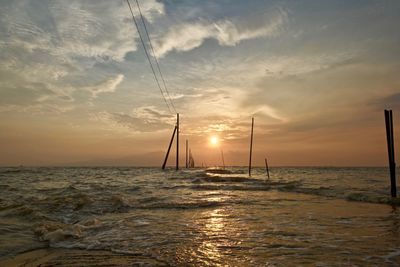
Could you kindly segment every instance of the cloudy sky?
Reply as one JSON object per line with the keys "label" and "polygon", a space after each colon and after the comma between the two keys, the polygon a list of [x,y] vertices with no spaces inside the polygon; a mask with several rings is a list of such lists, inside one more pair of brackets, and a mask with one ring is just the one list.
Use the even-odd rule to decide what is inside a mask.
{"label": "cloudy sky", "polygon": [[[383,109],[390,108],[394,110],[396,141],[400,139],[400,2],[380,0],[297,1],[185,0],[139,0],[147,27],[174,106],[181,115],[181,148],[188,138],[197,163],[220,164],[220,147],[224,150],[226,163],[230,165],[247,165],[251,117],[255,116],[254,157],[255,165],[261,165],[266,155],[272,165],[364,165],[369,166],[386,165],[387,158]],[[78,1],[0,0],[0,165],[160,165],[174,127],[174,116],[165,103],[155,81],[125,0],[84,0]],[[214,135],[220,138],[219,146],[211,146],[208,139]],[[136,1],[130,0],[134,14],[139,19]]]}

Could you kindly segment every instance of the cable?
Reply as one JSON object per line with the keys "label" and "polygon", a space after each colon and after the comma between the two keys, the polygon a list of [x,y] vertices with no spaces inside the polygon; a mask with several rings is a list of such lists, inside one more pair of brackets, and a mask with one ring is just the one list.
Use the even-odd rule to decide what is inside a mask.
{"label": "cable", "polygon": [[129,0],[126,0],[128,4],[132,17],[133,20],[137,30],[142,44],[147,58],[148,60],[152,71],[157,84],[163,97],[164,101],[166,104],[170,113],[172,113],[171,109],[163,92],[157,77],[149,55],[146,48],[144,41],[142,37],[136,20],[133,13]]}
{"label": "cable", "polygon": [[176,113],[177,113],[171,97],[167,88],[164,77],[163,77],[159,63],[154,51],[154,49],[149,35],[145,21],[141,11],[140,6],[138,0],[135,0],[139,11],[142,22],[143,23],[145,32],[149,41],[150,47],[154,58],[163,83],[163,84],[171,105]]}

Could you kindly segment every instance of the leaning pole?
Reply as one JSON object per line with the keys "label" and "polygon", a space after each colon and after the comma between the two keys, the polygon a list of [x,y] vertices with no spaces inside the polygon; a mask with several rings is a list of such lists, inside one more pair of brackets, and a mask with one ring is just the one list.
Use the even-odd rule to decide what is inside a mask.
{"label": "leaning pole", "polygon": [[396,178],[396,168],[394,150],[394,144],[393,123],[393,119],[392,110],[386,110],[384,111],[385,117],[386,135],[387,139],[388,157],[389,163],[389,167],[391,186],[391,196],[393,197],[397,197]]}

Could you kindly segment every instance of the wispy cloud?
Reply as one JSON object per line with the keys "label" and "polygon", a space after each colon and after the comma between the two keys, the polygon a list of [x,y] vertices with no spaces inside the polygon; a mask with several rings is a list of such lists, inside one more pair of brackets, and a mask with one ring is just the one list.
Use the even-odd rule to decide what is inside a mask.
{"label": "wispy cloud", "polygon": [[27,113],[36,115],[41,114],[47,114],[45,113],[56,115],[54,114],[59,114],[67,112],[72,110],[76,107],[75,106],[71,104],[66,104],[62,105],[51,103],[37,103],[33,104],[27,105],[22,105],[10,104],[0,105],[0,113],[4,112],[5,113],[9,112],[16,113]]}
{"label": "wispy cloud", "polygon": [[123,81],[125,75],[119,74],[114,77],[111,77],[95,85],[82,88],[84,89],[90,92],[91,92],[93,98],[96,98],[99,94],[104,93],[108,93],[115,92],[115,89],[116,91],[118,85]]}
{"label": "wispy cloud", "polygon": [[272,36],[277,34],[287,19],[287,13],[281,9],[274,15],[273,18],[254,25],[238,25],[240,24],[227,19],[214,22],[208,21],[188,22],[173,26],[169,31],[155,42],[155,48],[157,56],[161,57],[166,55],[169,51],[188,51],[200,46],[207,39],[214,39],[218,41],[219,45],[224,46],[234,46],[242,41],[256,38]]}
{"label": "wispy cloud", "polygon": [[[18,47],[32,53],[42,51],[46,51],[56,57],[66,58],[85,57],[93,58],[94,57],[109,58],[114,60],[121,61],[127,52],[136,50],[136,41],[137,34],[134,28],[125,2],[96,1],[92,2],[70,1],[66,2],[60,1],[53,1],[49,3],[37,3],[33,4],[28,1],[21,1],[17,3],[11,2],[5,6],[1,21],[3,25],[4,32],[14,33],[1,39],[1,46],[12,46],[14,49]],[[151,21],[156,17],[163,14],[163,5],[156,1],[146,1],[142,8],[147,19]],[[26,13],[29,8],[36,12]],[[39,12],[41,17],[35,16]]]}
{"label": "wispy cloud", "polygon": [[170,121],[172,117],[170,114],[165,112],[158,109],[154,106],[143,106],[145,107],[141,107],[133,109],[132,114],[134,117],[145,120],[149,122],[166,121]]}
{"label": "wispy cloud", "polygon": [[153,106],[146,106],[144,107],[136,108],[129,114],[124,113],[108,112],[105,111],[92,114],[92,119],[103,123],[105,127],[114,131],[118,129],[131,132],[152,132],[164,130],[170,128],[174,122],[174,118],[170,115],[164,112],[159,110]]}
{"label": "wispy cloud", "polygon": [[[0,68],[1,98],[10,105],[20,106],[19,110],[25,110],[29,112],[26,107],[32,107],[36,110],[42,107],[44,111],[49,110],[46,105],[59,105],[63,107],[66,103],[74,100],[73,93],[79,91],[90,91],[93,98],[104,92],[114,92],[124,78],[124,74],[119,74],[96,84],[99,75],[108,77],[120,71],[105,72],[93,74],[97,64],[106,62],[123,63],[126,54],[137,49],[137,33],[132,23],[130,15],[125,2],[105,1],[67,1],[36,2],[21,0],[23,1],[3,3],[0,12]],[[164,5],[154,0],[143,2],[142,10],[146,19],[150,22],[164,13]],[[70,110],[72,105],[68,103],[68,108],[63,110]],[[79,97],[88,97],[81,93]],[[84,76],[85,82],[80,80]],[[9,107],[2,110],[10,110]],[[89,86],[84,84],[95,84]]]}

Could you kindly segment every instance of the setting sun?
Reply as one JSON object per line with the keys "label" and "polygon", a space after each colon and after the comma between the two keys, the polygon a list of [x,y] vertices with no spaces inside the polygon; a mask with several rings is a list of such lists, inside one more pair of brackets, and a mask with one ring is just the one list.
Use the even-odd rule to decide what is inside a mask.
{"label": "setting sun", "polygon": [[218,145],[219,141],[218,137],[217,136],[214,136],[210,137],[210,144],[214,146]]}

